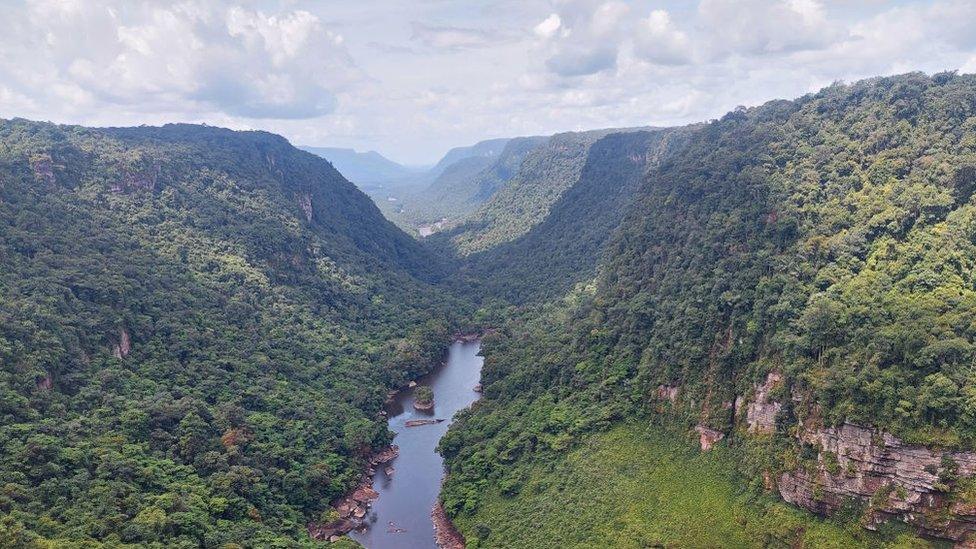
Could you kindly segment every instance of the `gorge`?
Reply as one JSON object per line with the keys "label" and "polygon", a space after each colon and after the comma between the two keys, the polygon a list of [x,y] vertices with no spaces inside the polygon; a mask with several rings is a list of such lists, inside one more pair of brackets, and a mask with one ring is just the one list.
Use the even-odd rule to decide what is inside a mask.
{"label": "gorge", "polygon": [[[444,474],[443,460],[436,451],[437,443],[447,430],[455,413],[468,407],[477,399],[478,394],[474,389],[479,382],[483,359],[479,356],[480,340],[466,341],[458,340],[453,343],[447,352],[446,361],[429,374],[419,379],[416,387],[399,392],[386,408],[389,428],[395,435],[392,442],[397,448],[397,456],[376,469],[372,484],[379,495],[365,516],[362,529],[352,531],[351,537],[366,547],[379,549],[401,547],[411,547],[431,549],[436,548],[434,526],[431,517],[437,507],[441,481]],[[428,385],[433,391],[436,406],[429,410],[414,410],[416,389]],[[421,421],[430,419],[443,420],[436,423],[410,425],[419,418]]]}
{"label": "gorge", "polygon": [[[677,127],[620,128],[496,140],[454,150],[427,173],[429,195],[410,182],[415,217],[378,206],[329,162],[271,133],[186,124],[124,128],[91,128],[0,119],[0,545],[15,547],[316,547],[433,547],[437,540],[431,516],[455,526],[467,547],[931,547],[972,544],[976,521],[976,201],[976,76],[947,72],[874,78],[730,112],[716,120]],[[339,150],[354,167],[375,161],[392,179],[364,181],[377,194],[417,172],[344,149]],[[454,334],[484,333],[483,340],[455,341]]]}

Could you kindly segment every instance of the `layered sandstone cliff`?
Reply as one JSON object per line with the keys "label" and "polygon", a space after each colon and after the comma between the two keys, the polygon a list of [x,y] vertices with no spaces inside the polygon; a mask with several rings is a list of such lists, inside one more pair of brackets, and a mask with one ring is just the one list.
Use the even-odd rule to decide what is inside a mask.
{"label": "layered sandstone cliff", "polygon": [[[802,406],[802,397],[788,392],[783,373],[772,371],[748,392],[737,397],[733,409],[736,435],[745,437],[794,436],[799,455],[795,462],[779,464],[786,470],[764,472],[764,484],[767,490],[777,492],[785,501],[822,515],[830,515],[851,504],[865,509],[862,522],[870,530],[887,521],[900,521],[910,525],[923,535],[952,541],[965,546],[976,545],[976,472],[976,452],[946,450],[909,444],[891,434],[875,428],[848,423],[838,426],[823,426],[814,421],[794,425],[786,431],[776,429],[784,404],[783,399],[791,399],[794,406]],[[694,427],[702,450],[706,451],[731,435],[701,423]],[[659,402],[680,406],[680,387],[660,385],[652,396]]]}
{"label": "layered sandstone cliff", "polygon": [[884,521],[895,519],[911,524],[924,534],[956,541],[966,540],[976,529],[976,507],[955,490],[958,480],[970,477],[976,472],[976,453],[944,451],[906,444],[890,434],[851,424],[801,432],[801,440],[816,450],[815,462],[802,465],[795,470],[781,473],[776,487],[784,500],[821,514],[830,514],[851,500],[868,504],[865,525],[870,528]]}

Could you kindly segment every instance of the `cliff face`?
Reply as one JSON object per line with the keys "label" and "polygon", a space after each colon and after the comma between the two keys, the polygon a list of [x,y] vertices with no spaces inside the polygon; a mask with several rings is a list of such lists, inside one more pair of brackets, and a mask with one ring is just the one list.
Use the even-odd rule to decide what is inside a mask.
{"label": "cliff face", "polygon": [[976,453],[940,451],[906,444],[890,434],[850,424],[806,431],[800,435],[801,440],[817,449],[815,465],[781,473],[776,488],[784,500],[820,514],[831,514],[851,499],[869,504],[865,526],[872,528],[882,522],[894,519],[909,523],[927,535],[958,541],[966,540],[976,529],[976,505],[957,494],[957,479],[971,477],[976,471]]}
{"label": "cliff face", "polygon": [[[924,535],[960,542],[968,541],[976,529],[976,502],[965,495],[965,487],[976,472],[976,452],[954,452],[907,444],[892,434],[860,425],[846,423],[837,427],[816,427],[800,424],[796,440],[806,458],[801,457],[800,464],[775,476],[764,474],[766,489],[778,492],[785,501],[822,515],[830,515],[851,502],[866,506],[863,525],[871,530],[888,520],[898,520],[911,525]],[[774,391],[785,382],[781,372],[772,372],[760,383],[756,384],[752,398],[738,397],[735,414],[743,420],[747,436],[772,435],[776,429],[776,418],[784,405],[773,397]],[[697,429],[702,437],[702,450],[709,450],[713,444],[705,444],[704,435]],[[795,393],[792,398],[797,404],[801,400]]]}
{"label": "cliff face", "polygon": [[[786,465],[786,470],[776,473],[766,470],[763,474],[765,490],[778,493],[785,501],[821,515],[830,515],[852,503],[866,507],[862,524],[872,530],[884,522],[895,520],[909,524],[923,535],[964,544],[976,542],[976,500],[971,489],[976,473],[976,452],[949,451],[909,444],[883,430],[847,423],[837,427],[816,427],[802,423],[796,427],[796,442],[801,454],[797,464]],[[740,436],[753,437],[776,436],[777,417],[785,405],[775,395],[789,393],[782,390],[786,380],[781,372],[770,373],[749,392],[736,398],[734,408]],[[699,438],[701,451],[707,451],[729,434],[698,424],[694,429]],[[654,395],[657,401],[681,408],[679,400],[680,388],[660,385]],[[795,393],[790,397],[795,405],[803,404],[800,396]],[[659,413],[667,409],[658,405]]]}
{"label": "cliff face", "polygon": [[[782,374],[778,372],[770,372],[764,382],[756,387],[755,399],[748,403],[746,407],[746,420],[749,432],[754,433],[772,433],[775,429],[775,419],[782,407],[780,403],[771,399],[771,393],[783,380]],[[737,413],[741,406],[736,406]]]}

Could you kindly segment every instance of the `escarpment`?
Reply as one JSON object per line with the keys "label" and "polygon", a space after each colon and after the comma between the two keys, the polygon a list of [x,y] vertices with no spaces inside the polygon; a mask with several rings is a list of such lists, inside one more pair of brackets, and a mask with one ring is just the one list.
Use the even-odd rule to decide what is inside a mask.
{"label": "escarpment", "polygon": [[[972,489],[976,466],[976,452],[946,450],[910,444],[881,429],[846,422],[838,426],[822,426],[815,420],[797,422],[793,439],[797,453],[796,459],[784,462],[778,476],[768,470],[763,472],[766,490],[778,493],[785,501],[821,515],[831,515],[850,505],[863,508],[862,525],[872,530],[888,520],[904,522],[926,536],[960,542],[968,541],[976,530],[976,499]],[[737,410],[743,437],[769,437],[776,431],[777,416],[784,408],[784,403],[772,398],[771,391],[785,383],[782,373],[772,371],[762,382],[755,385],[753,398],[739,397]],[[795,391],[789,397],[794,405],[803,406],[802,398]],[[702,442],[702,451],[712,446]]]}
{"label": "escarpment", "polygon": [[908,523],[926,535],[957,541],[967,540],[976,530],[976,503],[969,489],[971,478],[976,472],[976,452],[947,451],[906,444],[890,433],[851,424],[801,431],[800,441],[816,453],[815,458],[802,462],[795,470],[782,472],[775,488],[786,501],[821,514],[831,514],[853,500],[867,505],[863,522],[869,529],[885,521],[893,519]]}
{"label": "escarpment", "polygon": [[[778,469],[763,469],[761,473],[765,490],[779,495],[784,501],[823,516],[828,516],[850,507],[862,509],[860,523],[871,531],[887,521],[903,522],[925,536],[960,543],[969,541],[976,533],[976,451],[944,449],[908,443],[883,429],[846,422],[836,426],[823,426],[817,403],[806,402],[797,390],[790,391],[784,374],[773,370],[736,399],[734,409],[735,422],[729,433],[698,423],[693,430],[702,451],[707,452],[723,440],[735,446],[749,439],[761,441],[784,436],[791,450],[777,458]],[[681,402],[679,386],[659,385],[653,393],[656,412],[674,414],[700,407],[695,401]],[[806,420],[785,417],[783,413],[789,406],[814,409]]]}
{"label": "escarpment", "polygon": [[[956,541],[967,539],[974,528],[970,498],[976,412],[971,365],[976,357],[976,330],[969,326],[976,309],[973,221],[976,211],[969,185],[976,149],[970,136],[976,109],[976,77],[915,74],[831,87],[805,97],[736,111],[696,132],[668,161],[646,172],[630,209],[607,247],[591,316],[599,320],[582,339],[589,360],[628,365],[636,377],[649,377],[643,389],[650,411],[679,415],[704,451],[725,443],[757,454],[769,486],[789,502],[826,516],[851,503],[863,508],[862,523],[871,527],[885,521],[904,521],[920,534]],[[910,205],[898,197],[910,194],[925,203]],[[909,111],[891,106],[899,101],[913,105]],[[959,106],[959,113],[945,109],[946,101]]]}

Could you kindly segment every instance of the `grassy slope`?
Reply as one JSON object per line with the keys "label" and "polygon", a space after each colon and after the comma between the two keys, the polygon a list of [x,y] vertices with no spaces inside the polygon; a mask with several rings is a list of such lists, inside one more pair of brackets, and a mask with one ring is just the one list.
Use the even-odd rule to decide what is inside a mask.
{"label": "grassy slope", "polygon": [[[732,475],[734,454],[724,446],[703,454],[665,429],[630,423],[593,436],[559,461],[525,466],[521,490],[513,497],[503,496],[497,488],[490,488],[476,514],[459,516],[455,522],[468,541],[468,547],[594,547],[752,547],[775,546],[812,547],[926,547],[930,545],[907,534],[878,536],[853,525],[824,521],[780,503],[751,501],[741,494]],[[477,539],[486,525],[490,533],[483,539]]]}

